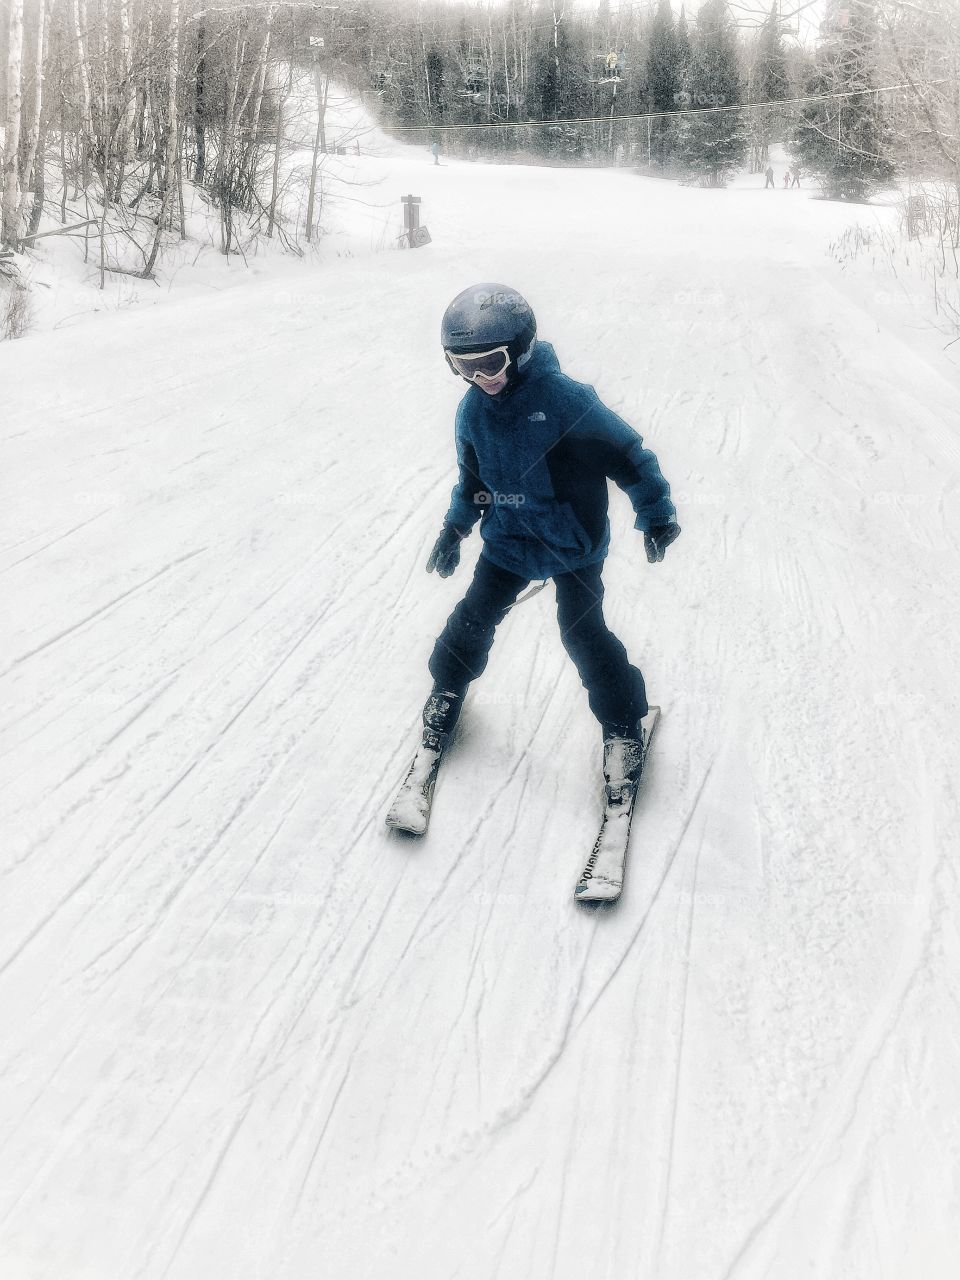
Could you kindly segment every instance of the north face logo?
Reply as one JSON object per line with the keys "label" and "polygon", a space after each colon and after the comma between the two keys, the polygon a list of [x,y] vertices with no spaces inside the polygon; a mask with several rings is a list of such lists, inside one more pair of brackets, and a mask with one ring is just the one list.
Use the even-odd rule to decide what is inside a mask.
{"label": "north face logo", "polygon": [[546,415],[542,411],[538,411],[528,416],[528,421],[533,422],[542,422],[546,421]]}

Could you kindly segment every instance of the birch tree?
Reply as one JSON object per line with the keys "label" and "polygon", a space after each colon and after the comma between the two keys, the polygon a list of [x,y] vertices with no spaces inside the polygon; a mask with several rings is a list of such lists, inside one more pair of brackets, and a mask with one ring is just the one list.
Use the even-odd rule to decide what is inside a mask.
{"label": "birch tree", "polygon": [[122,114],[115,145],[119,164],[116,187],[118,191],[122,184],[124,166],[127,160],[134,133],[137,97],[133,87],[133,51],[130,12],[130,0],[119,0],[120,30],[120,41],[123,75],[123,96],[121,104]]}
{"label": "birch tree", "polygon": [[151,275],[158,255],[163,229],[167,222],[176,185],[176,172],[178,157],[178,127],[177,102],[179,59],[179,0],[170,0],[170,18],[169,22],[167,71],[168,79],[165,161],[161,207],[158,215],[156,232],[150,254],[142,274],[145,278]]}
{"label": "birch tree", "polygon": [[88,166],[90,145],[93,137],[93,124],[92,97],[89,73],[89,61],[87,43],[87,20],[85,0],[72,0],[72,4],[76,47],[76,59],[82,94],[82,115],[79,135],[81,179],[84,189],[88,183]]}
{"label": "birch tree", "polygon": [[[33,90],[28,109],[23,114],[20,148],[20,176],[21,196],[18,218],[21,222],[25,215],[27,202],[34,180],[34,170],[37,158],[44,102],[43,93],[47,23],[50,0],[46,0],[37,7],[37,25],[33,45]],[[42,156],[37,168],[42,170]]]}
{"label": "birch tree", "polygon": [[8,54],[7,69],[7,102],[3,167],[2,202],[2,217],[0,221],[0,240],[4,245],[15,246],[19,238],[20,187],[19,180],[19,156],[22,104],[23,0],[9,0]]}

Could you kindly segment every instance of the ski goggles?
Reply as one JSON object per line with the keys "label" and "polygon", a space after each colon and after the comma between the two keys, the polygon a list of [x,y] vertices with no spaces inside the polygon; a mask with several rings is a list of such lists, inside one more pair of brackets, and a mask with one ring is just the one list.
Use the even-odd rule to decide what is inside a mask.
{"label": "ski goggles", "polygon": [[506,345],[486,351],[459,355],[446,350],[443,352],[452,371],[472,383],[478,375],[491,380],[497,378],[506,371],[512,360]]}

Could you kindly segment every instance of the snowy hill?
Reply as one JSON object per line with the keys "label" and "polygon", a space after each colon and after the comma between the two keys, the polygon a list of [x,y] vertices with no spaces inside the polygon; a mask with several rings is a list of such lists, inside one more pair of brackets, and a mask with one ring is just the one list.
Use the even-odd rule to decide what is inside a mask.
{"label": "snowy hill", "polygon": [[[2,857],[0,1273],[15,1280],[254,1280],[584,1280],[897,1280],[956,1276],[958,1123],[957,700],[952,682],[958,613],[957,370],[892,302],[880,311],[825,253],[854,213],[795,192],[703,192],[617,173],[467,165],[398,145],[390,154],[343,158],[365,195],[317,265],[0,346],[5,445],[4,846]],[[624,898],[615,911],[584,912],[571,895],[599,816],[599,738],[581,687],[559,644],[550,587],[508,616],[440,781],[430,835],[419,845],[387,835],[382,818],[413,747],[432,640],[468,582],[479,539],[447,582],[422,572],[454,481],[452,419],[460,390],[439,356],[439,315],[458,289],[477,279],[505,280],[528,295],[563,364],[645,434],[675,489],[683,535],[660,565],[648,566],[624,496],[615,492],[605,611],[665,708],[638,812]],[[385,251],[406,192],[419,193],[434,243],[418,252]]]}

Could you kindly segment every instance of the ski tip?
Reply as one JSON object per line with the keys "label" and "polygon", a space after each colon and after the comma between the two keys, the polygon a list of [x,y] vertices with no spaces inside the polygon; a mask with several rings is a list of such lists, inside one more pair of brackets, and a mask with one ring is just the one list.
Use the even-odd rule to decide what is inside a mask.
{"label": "ski tip", "polygon": [[584,904],[601,904],[614,902],[621,896],[622,886],[611,882],[604,882],[598,879],[594,879],[584,884],[578,884],[575,890],[574,897],[576,902]]}
{"label": "ski tip", "polygon": [[387,828],[410,836],[417,837],[423,836],[427,829],[427,822],[420,823],[408,820],[404,821],[389,813],[384,821]]}

